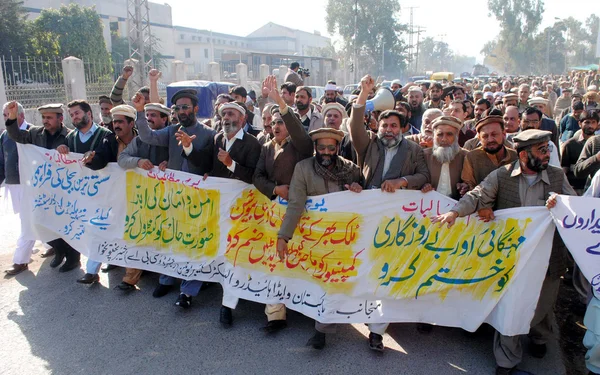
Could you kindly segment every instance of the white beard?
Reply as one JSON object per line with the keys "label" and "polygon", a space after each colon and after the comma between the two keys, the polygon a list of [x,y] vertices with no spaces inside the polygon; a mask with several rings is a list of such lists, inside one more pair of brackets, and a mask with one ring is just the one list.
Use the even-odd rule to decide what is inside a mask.
{"label": "white beard", "polygon": [[457,141],[452,146],[448,146],[444,147],[438,145],[434,143],[432,151],[434,157],[438,162],[442,163],[450,163],[459,152],[460,148]]}

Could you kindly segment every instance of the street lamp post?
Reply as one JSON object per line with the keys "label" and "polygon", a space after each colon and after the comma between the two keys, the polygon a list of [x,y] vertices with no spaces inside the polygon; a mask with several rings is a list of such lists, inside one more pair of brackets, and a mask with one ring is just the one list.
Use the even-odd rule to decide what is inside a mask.
{"label": "street lamp post", "polygon": [[569,29],[568,25],[565,21],[565,20],[558,17],[553,18],[560,23],[563,23],[565,27],[565,73],[568,73],[568,47],[569,33]]}

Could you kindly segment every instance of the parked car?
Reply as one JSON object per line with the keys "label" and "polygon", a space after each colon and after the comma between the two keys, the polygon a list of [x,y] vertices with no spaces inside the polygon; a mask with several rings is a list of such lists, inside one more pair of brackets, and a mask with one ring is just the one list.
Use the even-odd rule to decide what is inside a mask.
{"label": "parked car", "polygon": [[343,96],[348,100],[352,99],[350,97],[352,94],[352,92],[360,87],[359,84],[350,84],[345,86],[343,92]]}
{"label": "parked car", "polygon": [[322,86],[307,86],[311,89],[312,93],[311,92],[313,100],[313,101],[317,101],[322,97],[324,96],[325,92],[325,88]]}

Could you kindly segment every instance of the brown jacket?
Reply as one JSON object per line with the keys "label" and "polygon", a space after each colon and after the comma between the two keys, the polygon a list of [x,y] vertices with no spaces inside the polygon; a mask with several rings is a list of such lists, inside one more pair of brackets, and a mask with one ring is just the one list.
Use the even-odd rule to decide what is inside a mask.
{"label": "brown jacket", "polygon": [[289,185],[291,181],[295,165],[302,160],[311,157],[314,151],[313,142],[296,115],[288,107],[288,111],[282,116],[289,134],[289,137],[285,140],[281,146],[277,145],[274,139],[267,141],[262,147],[260,157],[253,176],[253,182],[257,189],[266,196],[271,199],[275,199],[274,190],[277,185]]}
{"label": "brown jacket", "polygon": [[467,153],[464,161],[463,170],[461,177],[463,181],[468,184],[470,190],[479,184],[493,171],[502,166],[513,162],[519,158],[515,150],[505,147],[506,153],[504,160],[497,160],[495,155],[489,155],[481,146]]}
{"label": "brown jacket", "polygon": [[[461,148],[458,154],[457,154],[449,165],[452,193],[451,198],[458,200],[460,196],[457,186],[458,183],[462,182],[461,176],[463,167],[463,164],[467,151]],[[434,189],[437,189],[440,177],[442,164],[433,156],[433,148],[424,149],[424,155],[431,177],[431,182],[430,182]]]}
{"label": "brown jacket", "polygon": [[[289,200],[283,222],[278,234],[278,238],[282,238],[289,241],[292,238],[301,216],[305,210],[306,199],[310,196],[316,196],[340,191],[343,189],[336,183],[328,181],[316,173],[314,168],[315,156],[304,160],[297,163],[294,169],[293,175],[289,190]],[[340,157],[339,159],[346,165],[352,167],[352,181],[360,183],[362,178],[359,167],[347,160]]]}
{"label": "brown jacket", "polygon": [[383,163],[381,156],[384,152],[383,145],[375,133],[366,130],[364,123],[364,118],[365,106],[353,107],[350,120],[350,137],[357,155],[357,162],[363,173],[365,180],[364,188],[371,188],[374,178],[382,180],[381,181],[396,179],[402,177],[406,179],[408,183],[407,189],[419,189],[426,183],[430,181],[430,174],[427,168],[422,149],[417,143],[403,139],[399,147],[398,153],[401,153],[402,148],[407,148],[405,160],[399,160],[399,158],[394,158],[386,176],[374,176],[379,163]]}

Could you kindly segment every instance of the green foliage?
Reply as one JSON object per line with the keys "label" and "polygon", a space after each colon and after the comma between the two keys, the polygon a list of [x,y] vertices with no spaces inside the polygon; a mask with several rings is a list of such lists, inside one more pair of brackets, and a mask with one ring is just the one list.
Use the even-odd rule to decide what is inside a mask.
{"label": "green foliage", "polygon": [[26,20],[27,13],[23,5],[23,1],[15,0],[1,0],[0,3],[0,28],[0,56],[25,56],[29,48],[28,24]]}
{"label": "green foliage", "polygon": [[[400,3],[395,0],[328,0],[326,10],[327,14],[326,19],[328,31],[332,34],[337,33],[341,36],[343,44],[342,49],[345,53],[345,60],[351,60],[356,48],[359,61],[359,68],[362,73],[373,73],[377,72],[391,76],[401,73],[406,66],[404,53],[406,48],[400,37],[402,33],[406,31],[406,25],[400,24],[397,17],[400,10]],[[383,71],[381,69],[383,57],[385,65]],[[355,39],[355,16],[357,29]]]}

